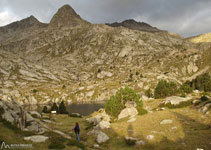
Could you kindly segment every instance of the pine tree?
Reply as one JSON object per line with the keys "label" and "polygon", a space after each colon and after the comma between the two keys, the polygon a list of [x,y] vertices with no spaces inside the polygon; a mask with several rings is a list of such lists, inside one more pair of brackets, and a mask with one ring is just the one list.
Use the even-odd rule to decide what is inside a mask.
{"label": "pine tree", "polygon": [[59,113],[62,114],[67,114],[66,108],[64,102],[65,101],[62,101],[59,106]]}
{"label": "pine tree", "polygon": [[42,112],[45,113],[49,113],[47,106],[44,106]]}
{"label": "pine tree", "polygon": [[54,101],[52,108],[51,106],[51,111],[56,111],[58,114],[58,107],[56,103]]}

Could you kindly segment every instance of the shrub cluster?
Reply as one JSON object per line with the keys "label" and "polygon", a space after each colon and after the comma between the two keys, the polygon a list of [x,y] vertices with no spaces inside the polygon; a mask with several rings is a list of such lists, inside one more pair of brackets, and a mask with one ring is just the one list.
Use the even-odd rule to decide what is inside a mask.
{"label": "shrub cluster", "polygon": [[152,90],[149,88],[149,89],[145,91],[145,95],[150,98],[154,97],[153,96]]}
{"label": "shrub cluster", "polygon": [[169,82],[165,80],[160,80],[162,81],[159,81],[156,87],[154,92],[154,96],[156,99],[163,98],[174,95],[178,93],[178,91],[176,83],[172,82]]}
{"label": "shrub cluster", "polygon": [[201,101],[205,101],[209,100],[207,96],[203,95],[201,98]]}
{"label": "shrub cluster", "polygon": [[196,77],[196,79],[195,79],[190,82],[189,83],[190,86],[194,89],[201,91],[207,92],[211,92],[211,76],[207,73],[204,74]]}
{"label": "shrub cluster", "polygon": [[125,108],[125,103],[128,101],[132,101],[136,103],[137,105],[137,109],[139,113],[139,114],[143,114],[147,112],[143,109],[143,103],[141,99],[140,101],[140,95],[139,95],[132,89],[126,86],[124,89],[122,87],[121,89],[117,91],[115,95],[110,97],[109,101],[106,103],[105,107],[105,111],[110,115],[114,117],[116,117],[120,114],[121,110]]}
{"label": "shrub cluster", "polygon": [[193,91],[193,89],[190,84],[190,81],[186,81],[185,83],[181,85],[180,90],[180,92],[185,93],[192,93]]}

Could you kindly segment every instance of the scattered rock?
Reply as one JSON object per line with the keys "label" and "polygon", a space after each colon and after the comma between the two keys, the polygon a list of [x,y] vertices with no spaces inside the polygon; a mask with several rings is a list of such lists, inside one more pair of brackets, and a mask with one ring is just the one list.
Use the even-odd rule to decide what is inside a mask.
{"label": "scattered rock", "polygon": [[39,132],[39,126],[37,122],[33,121],[34,122],[31,122],[29,126],[25,127],[30,131],[35,132]]}
{"label": "scattered rock", "polygon": [[205,104],[205,105],[201,107],[199,111],[205,114],[207,112],[211,109],[211,103],[209,103]]}
{"label": "scattered rock", "polygon": [[71,117],[77,117],[82,118],[83,116],[81,114],[77,113],[69,113],[71,114],[67,114]]}
{"label": "scattered rock", "polygon": [[112,77],[114,75],[110,72],[103,71],[97,74],[97,78],[102,79],[106,77]]}
{"label": "scattered rock", "polygon": [[142,96],[142,100],[145,101],[149,100],[149,98],[147,96],[143,95]]}
{"label": "scattered rock", "polygon": [[98,144],[104,143],[108,141],[109,139],[109,137],[104,133],[100,131],[98,135],[97,134],[97,139],[96,140]]}
{"label": "scattered rock", "polygon": [[128,122],[129,123],[137,121],[136,120],[136,118],[132,118],[126,122]]}
{"label": "scattered rock", "polygon": [[139,140],[138,142],[137,140],[135,144],[138,146],[141,145],[145,145],[146,144],[143,140]]}
{"label": "scattered rock", "polygon": [[110,122],[105,121],[101,121],[95,128],[96,129],[100,129],[101,130],[110,128]]}
{"label": "scattered rock", "polygon": [[163,120],[159,123],[162,125],[168,124],[172,124],[173,122],[173,120]]}
{"label": "scattered rock", "polygon": [[44,142],[49,139],[48,137],[39,135],[33,135],[35,136],[25,137],[24,136],[24,140],[29,141],[31,141],[37,143]]}
{"label": "scattered rock", "polygon": [[197,105],[201,103],[201,100],[194,100],[191,102],[195,105]]}
{"label": "scattered rock", "polygon": [[95,148],[99,148],[99,145],[98,144],[94,144],[93,147]]}
{"label": "scattered rock", "polygon": [[40,118],[41,118],[41,114],[36,111],[31,111],[29,112],[33,117]]}
{"label": "scattered rock", "polygon": [[146,138],[149,140],[153,140],[154,139],[154,135],[148,135]]}
{"label": "scattered rock", "polygon": [[177,130],[177,127],[173,127],[170,129],[174,130]]}
{"label": "scattered rock", "polygon": [[43,122],[51,124],[55,124],[56,123],[50,120],[43,120]]}
{"label": "scattered rock", "polygon": [[98,116],[96,116],[86,119],[86,121],[89,121],[87,122],[94,124],[92,125],[96,125],[100,123],[101,121],[102,116],[96,115]]}

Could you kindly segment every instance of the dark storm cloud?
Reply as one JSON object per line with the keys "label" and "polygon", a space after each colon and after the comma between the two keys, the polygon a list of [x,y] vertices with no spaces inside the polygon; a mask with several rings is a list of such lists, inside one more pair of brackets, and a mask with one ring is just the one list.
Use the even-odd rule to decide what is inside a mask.
{"label": "dark storm cloud", "polygon": [[70,4],[76,11],[83,18],[93,23],[109,23],[117,21],[122,21],[126,19],[135,19],[138,21],[143,21],[148,23],[159,28],[167,30],[181,34],[184,36],[189,36],[193,35],[207,32],[211,32],[211,27],[210,29],[211,21],[211,0],[0,0],[0,25],[8,23],[15,20],[24,18],[28,16],[33,15],[43,22],[49,22],[51,18],[58,8],[65,4]]}

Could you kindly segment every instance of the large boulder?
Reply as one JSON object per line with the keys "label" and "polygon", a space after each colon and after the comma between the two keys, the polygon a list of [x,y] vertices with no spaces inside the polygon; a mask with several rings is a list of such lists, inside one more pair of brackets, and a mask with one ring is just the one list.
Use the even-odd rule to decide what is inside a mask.
{"label": "large boulder", "polygon": [[97,139],[96,140],[98,144],[101,144],[107,142],[109,139],[109,137],[104,133],[100,131],[98,135],[97,134]]}
{"label": "large boulder", "polygon": [[99,129],[105,129],[110,128],[110,116],[106,113],[104,109],[100,109],[98,112],[98,114],[96,116],[89,118],[86,119],[87,121],[97,127],[94,128]]}
{"label": "large boulder", "polygon": [[19,104],[11,97],[9,101],[6,101],[0,100],[0,106],[1,112],[0,114],[2,118],[11,123],[11,124],[16,126],[22,130],[24,130],[26,129],[30,131],[36,132],[40,132],[40,126],[38,122],[27,112],[23,109],[21,105]]}
{"label": "large boulder", "polygon": [[163,120],[159,123],[162,125],[168,124],[172,124],[173,122],[173,120]]}
{"label": "large boulder", "polygon": [[40,135],[33,135],[35,136],[24,137],[24,140],[29,141],[31,141],[37,143],[44,142],[49,139],[48,137]]}
{"label": "large boulder", "polygon": [[102,120],[104,121],[102,121],[97,125],[96,125],[95,129],[100,129],[101,130],[110,128],[110,122],[106,121]]}
{"label": "large boulder", "polygon": [[178,106],[183,103],[187,103],[191,101],[192,97],[186,97],[186,98],[175,96],[170,96],[172,97],[167,97],[161,104],[161,105],[165,105]]}
{"label": "large boulder", "polygon": [[134,116],[138,114],[138,112],[136,108],[134,107],[130,107],[132,108],[126,108],[122,110],[118,116],[118,120],[122,119],[123,118],[129,117],[130,116]]}

